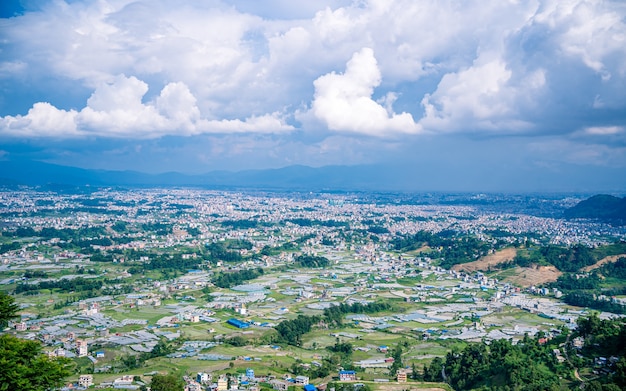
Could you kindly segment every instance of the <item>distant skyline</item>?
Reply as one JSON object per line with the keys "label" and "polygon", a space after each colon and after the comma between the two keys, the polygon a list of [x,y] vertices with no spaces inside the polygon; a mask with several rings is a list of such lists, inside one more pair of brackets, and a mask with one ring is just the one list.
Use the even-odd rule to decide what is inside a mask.
{"label": "distant skyline", "polygon": [[374,165],[389,167],[396,175],[430,190],[626,191],[626,3],[622,1],[570,0],[565,1],[335,0],[130,1],[124,0],[3,0],[0,10],[0,160],[30,159],[78,167],[155,173],[173,171],[194,174],[218,170],[242,170],[291,166]]}

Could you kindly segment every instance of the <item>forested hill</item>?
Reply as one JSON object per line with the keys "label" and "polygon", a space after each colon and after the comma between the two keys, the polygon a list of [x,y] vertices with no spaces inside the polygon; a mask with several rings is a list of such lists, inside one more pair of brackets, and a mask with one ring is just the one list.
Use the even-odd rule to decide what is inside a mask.
{"label": "forested hill", "polygon": [[564,211],[564,218],[584,218],[597,219],[605,221],[616,222],[623,224],[626,223],[626,198],[621,198],[609,195],[602,194],[593,196]]}

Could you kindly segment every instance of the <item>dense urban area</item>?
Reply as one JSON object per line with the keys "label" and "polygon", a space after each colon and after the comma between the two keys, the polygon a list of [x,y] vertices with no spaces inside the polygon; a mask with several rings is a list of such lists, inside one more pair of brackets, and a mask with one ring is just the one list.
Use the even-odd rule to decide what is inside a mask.
{"label": "dense urban area", "polygon": [[0,309],[4,330],[0,339],[0,373],[14,364],[7,352],[17,345],[33,354],[16,369],[33,372],[7,389],[38,390],[41,374],[48,373],[57,389],[114,388],[118,389],[187,390],[371,391],[500,389],[505,390],[558,390],[562,389],[619,390],[626,386],[626,226],[606,221],[564,218],[564,213],[587,197],[568,195],[301,193],[214,191],[190,189],[139,189],[93,188],[45,190],[26,187],[0,191]]}

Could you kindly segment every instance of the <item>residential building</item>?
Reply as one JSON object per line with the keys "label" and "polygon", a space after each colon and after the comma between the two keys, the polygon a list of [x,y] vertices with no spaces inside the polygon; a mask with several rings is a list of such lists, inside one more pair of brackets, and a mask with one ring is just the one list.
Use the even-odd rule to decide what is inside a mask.
{"label": "residential building", "polygon": [[342,381],[355,381],[356,379],[356,372],[353,370],[341,370],[343,371],[339,371],[339,380]]}
{"label": "residential building", "polygon": [[199,372],[196,377],[196,381],[199,383],[204,384],[208,384],[212,379],[211,380],[212,376],[210,374],[202,372]]}
{"label": "residential building", "polygon": [[250,325],[246,322],[233,318],[232,318],[228,320],[227,323],[238,328],[248,328]]}
{"label": "residential building", "polygon": [[185,391],[203,391],[203,389],[200,383],[199,383],[195,381],[191,380],[187,382],[185,386]]}
{"label": "residential building", "polygon": [[273,389],[279,391],[287,391],[289,386],[291,385],[291,383],[287,381],[278,379],[274,379],[269,382],[269,384],[271,384]]}
{"label": "residential building", "polygon": [[79,340],[76,340],[76,346],[77,356],[80,357],[84,357],[88,355],[88,345],[86,341],[81,339],[77,339]]}
{"label": "residential building", "polygon": [[85,375],[80,375],[78,383],[80,387],[89,388],[92,384],[93,386],[93,377],[91,374],[87,374]]}
{"label": "residential building", "polygon": [[304,385],[309,384],[309,377],[307,376],[296,376],[295,380],[295,384],[298,385]]}
{"label": "residential building", "polygon": [[217,381],[217,391],[226,391],[228,388],[228,381],[225,375],[220,375]]}

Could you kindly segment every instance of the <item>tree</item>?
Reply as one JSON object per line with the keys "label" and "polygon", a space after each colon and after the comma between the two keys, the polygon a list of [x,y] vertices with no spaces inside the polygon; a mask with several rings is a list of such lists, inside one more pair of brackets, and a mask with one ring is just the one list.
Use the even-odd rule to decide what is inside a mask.
{"label": "tree", "polygon": [[17,312],[20,308],[14,302],[14,298],[1,291],[0,292],[0,329],[4,329],[8,325],[8,321],[17,317]]}
{"label": "tree", "polygon": [[178,376],[174,374],[160,375],[162,374],[157,374],[153,376],[151,383],[151,391],[183,391],[185,386],[184,381]]}
{"label": "tree", "polygon": [[411,378],[413,380],[419,380],[420,377],[416,367],[416,364],[414,363],[412,363],[412,367]]}
{"label": "tree", "polygon": [[41,345],[35,341],[23,340],[11,335],[1,335],[0,340],[0,391],[18,390],[25,391],[42,391],[61,386],[64,378],[70,375],[70,360],[65,358],[52,359],[45,355],[41,354]]}
{"label": "tree", "polygon": [[616,370],[613,376],[613,382],[622,387],[626,387],[626,357],[621,357],[617,364],[616,365]]}
{"label": "tree", "polygon": [[398,369],[402,368],[403,367],[402,358],[402,347],[400,342],[399,342],[394,350],[393,349],[392,356],[394,360],[394,361],[390,369],[390,373],[391,377],[396,376]]}
{"label": "tree", "polygon": [[175,349],[172,345],[167,343],[164,339],[160,339],[154,347],[150,353],[150,357],[152,358],[165,356],[175,351]]}

